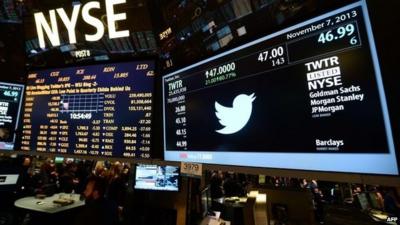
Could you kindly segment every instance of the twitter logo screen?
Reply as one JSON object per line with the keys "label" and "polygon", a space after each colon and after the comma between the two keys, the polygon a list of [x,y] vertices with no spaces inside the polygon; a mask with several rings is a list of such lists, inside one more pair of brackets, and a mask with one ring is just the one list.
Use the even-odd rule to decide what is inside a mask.
{"label": "twitter logo screen", "polygon": [[[360,1],[303,22],[210,58],[170,74],[163,76],[164,145],[165,160],[184,161],[218,164],[290,169],[397,175],[398,171],[395,147],[382,78],[371,26],[365,1]],[[342,15],[349,15],[340,24],[328,25],[326,21],[333,21]]]}
{"label": "twitter logo screen", "polygon": [[252,111],[252,105],[255,98],[254,93],[250,95],[241,94],[236,97],[233,102],[232,107],[226,107],[221,105],[217,102],[215,102],[216,115],[219,120],[219,123],[225,127],[219,130],[216,130],[217,133],[229,135],[237,132],[241,130],[248,122],[250,118]]}

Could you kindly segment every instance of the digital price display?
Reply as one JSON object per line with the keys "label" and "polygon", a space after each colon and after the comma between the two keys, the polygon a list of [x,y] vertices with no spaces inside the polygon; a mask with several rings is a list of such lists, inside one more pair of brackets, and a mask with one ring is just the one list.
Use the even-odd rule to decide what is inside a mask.
{"label": "digital price display", "polygon": [[0,82],[0,150],[13,150],[16,138],[16,131],[18,126],[20,114],[21,104],[24,89],[24,85],[18,84],[6,83]]}
{"label": "digital price display", "polygon": [[163,76],[164,117],[164,147],[166,160],[277,168],[396,175],[398,171],[392,134],[379,64],[366,4],[363,0],[280,31],[170,74]]}
{"label": "digital price display", "polygon": [[154,61],[140,61],[103,65],[97,65],[31,72],[28,76],[28,84],[26,89],[25,110],[23,117],[23,124],[21,150],[30,151],[111,157],[150,158],[150,150],[152,107],[152,100],[154,84]]}

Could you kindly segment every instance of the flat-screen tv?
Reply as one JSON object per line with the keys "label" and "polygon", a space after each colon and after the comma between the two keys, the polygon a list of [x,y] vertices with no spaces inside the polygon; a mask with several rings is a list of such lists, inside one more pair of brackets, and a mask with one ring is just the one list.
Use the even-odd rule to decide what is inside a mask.
{"label": "flat-screen tv", "polygon": [[359,205],[362,210],[367,210],[371,207],[370,206],[367,196],[367,194],[365,193],[361,193],[356,196],[356,197]]}
{"label": "flat-screen tv", "polygon": [[154,83],[154,61],[134,61],[125,62],[42,70],[32,71],[28,74],[24,109],[22,137],[20,150],[25,151],[33,151],[49,153],[66,154],[107,157],[144,158],[150,158],[152,110],[152,102]]}
{"label": "flat-screen tv", "polygon": [[168,191],[179,191],[179,181],[180,176],[179,167],[171,166],[150,165],[146,164],[138,164],[136,167],[135,181],[134,188],[137,189],[145,190]]}
{"label": "flat-screen tv", "polygon": [[20,111],[22,102],[22,98],[24,91],[24,85],[11,83],[0,82],[0,150],[13,150],[15,145],[16,137],[16,132],[18,127],[20,115]]}
{"label": "flat-screen tv", "polygon": [[390,175],[399,175],[394,141],[382,77],[367,7],[365,1],[358,1],[352,4],[331,11],[225,52],[166,75],[162,79],[163,84],[164,146],[165,160],[286,169]]}
{"label": "flat-screen tv", "polygon": [[14,192],[17,188],[17,187],[19,176],[18,174],[10,173],[5,174],[2,172],[0,172],[0,193],[3,192]]}
{"label": "flat-screen tv", "polygon": [[371,208],[376,209],[380,209],[382,208],[379,202],[378,201],[378,196],[376,192],[369,192],[368,195],[368,197],[370,201]]}

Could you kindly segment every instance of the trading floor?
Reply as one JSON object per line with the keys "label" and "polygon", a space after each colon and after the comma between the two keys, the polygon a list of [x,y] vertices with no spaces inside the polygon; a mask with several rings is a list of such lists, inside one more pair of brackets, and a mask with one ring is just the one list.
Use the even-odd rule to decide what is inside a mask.
{"label": "trading floor", "polygon": [[400,180],[399,176],[400,120],[398,74],[398,30],[400,1],[348,0],[336,1],[322,0],[62,0],[0,0],[0,225],[175,225],[359,225],[400,224]]}

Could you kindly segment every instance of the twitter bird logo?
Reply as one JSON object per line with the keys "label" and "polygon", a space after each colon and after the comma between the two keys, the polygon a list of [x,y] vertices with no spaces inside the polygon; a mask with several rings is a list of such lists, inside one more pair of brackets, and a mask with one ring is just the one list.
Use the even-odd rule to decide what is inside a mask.
{"label": "twitter bird logo", "polygon": [[216,130],[217,133],[228,135],[226,134],[231,134],[235,133],[239,131],[246,125],[250,118],[252,111],[252,103],[256,98],[253,93],[252,95],[241,94],[235,97],[233,102],[233,106],[231,108],[223,106],[217,102],[215,102],[216,115],[219,120],[220,124],[225,127],[219,130]]}

